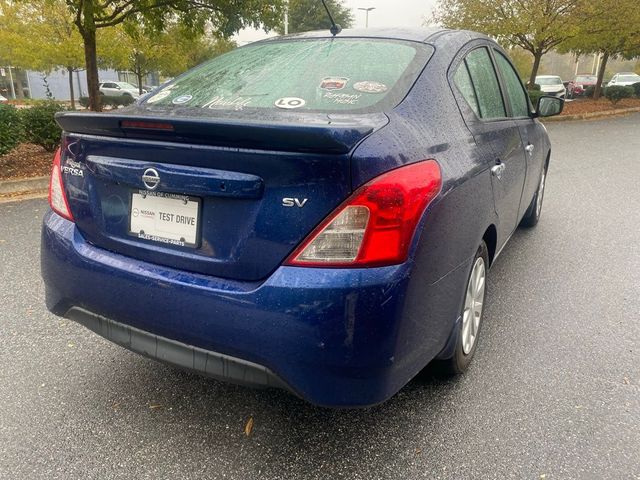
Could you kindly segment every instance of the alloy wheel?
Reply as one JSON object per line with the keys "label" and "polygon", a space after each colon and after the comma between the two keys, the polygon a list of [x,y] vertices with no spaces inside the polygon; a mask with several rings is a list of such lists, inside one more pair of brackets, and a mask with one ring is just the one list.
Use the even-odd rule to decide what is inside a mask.
{"label": "alloy wheel", "polygon": [[486,272],[485,263],[482,257],[478,257],[474,263],[467,287],[463,314],[462,333],[462,346],[464,354],[467,355],[471,352],[477,339],[482,315],[486,278]]}

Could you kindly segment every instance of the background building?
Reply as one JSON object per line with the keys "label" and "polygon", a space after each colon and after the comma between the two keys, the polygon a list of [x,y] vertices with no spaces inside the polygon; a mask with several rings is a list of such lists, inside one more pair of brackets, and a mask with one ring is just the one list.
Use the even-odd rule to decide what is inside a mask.
{"label": "background building", "polygon": [[[63,101],[70,101],[69,74],[68,70],[59,70],[46,73],[6,67],[0,67],[0,95],[10,99],[15,98],[19,99],[23,98],[42,99],[48,98],[47,91],[49,91],[53,99]],[[137,86],[137,77],[132,73],[113,70],[99,70],[100,81],[124,81]],[[74,95],[76,101],[82,96],[87,96],[87,84],[85,71],[72,72]],[[150,73],[145,79],[145,85],[159,85],[159,75]],[[13,81],[13,89],[10,87]]]}

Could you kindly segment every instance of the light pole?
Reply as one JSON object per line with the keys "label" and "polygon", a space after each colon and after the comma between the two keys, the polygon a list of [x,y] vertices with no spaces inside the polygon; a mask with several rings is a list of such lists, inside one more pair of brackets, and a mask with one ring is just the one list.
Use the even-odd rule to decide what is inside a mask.
{"label": "light pole", "polygon": [[366,12],[366,15],[365,28],[368,28],[368,24],[369,12],[375,9],[375,7],[370,7],[366,8],[358,8],[358,10],[361,10]]}
{"label": "light pole", "polygon": [[13,81],[12,68],[10,65],[8,68],[10,85],[10,89],[12,97],[12,99],[16,100],[16,95],[14,86]]}
{"label": "light pole", "polygon": [[284,18],[284,34],[287,35],[288,35],[289,31],[289,18],[288,20],[289,6],[287,1],[285,5]]}

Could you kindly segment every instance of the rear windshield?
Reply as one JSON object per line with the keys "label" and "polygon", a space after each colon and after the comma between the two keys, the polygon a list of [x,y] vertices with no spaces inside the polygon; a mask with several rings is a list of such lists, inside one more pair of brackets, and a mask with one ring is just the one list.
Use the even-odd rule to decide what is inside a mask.
{"label": "rear windshield", "polygon": [[337,112],[350,111],[380,111],[396,105],[404,97],[432,53],[431,47],[419,43],[380,39],[337,38],[263,42],[239,48],[192,69],[141,102],[153,106],[222,110],[271,109]]}
{"label": "rear windshield", "polygon": [[576,77],[576,79],[577,82],[595,82],[597,79],[597,77],[593,76],[580,76]]}

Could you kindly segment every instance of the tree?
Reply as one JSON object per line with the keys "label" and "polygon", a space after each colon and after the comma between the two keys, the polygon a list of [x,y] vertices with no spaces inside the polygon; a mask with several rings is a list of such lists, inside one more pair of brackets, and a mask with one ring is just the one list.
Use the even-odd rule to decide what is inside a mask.
{"label": "tree", "polygon": [[531,54],[519,47],[513,47],[508,49],[508,53],[509,57],[513,63],[521,79],[525,81],[530,77],[533,61]]}
{"label": "tree", "polygon": [[65,0],[74,18],[74,22],[83,40],[89,99],[89,107],[93,110],[99,110],[97,47],[96,37],[99,30],[119,25],[126,21],[140,24],[158,31],[163,31],[168,23],[177,21],[193,32],[202,32],[207,24],[221,37],[226,38],[246,26],[272,28],[281,23],[284,0],[98,0]]}
{"label": "tree", "polygon": [[191,36],[181,25],[175,25],[157,39],[154,51],[154,56],[158,71],[167,76],[176,76],[193,67],[237,47],[236,43],[232,40],[223,38],[209,38],[204,35]]}
{"label": "tree", "polygon": [[207,38],[204,34],[190,31],[182,25],[175,23],[167,26],[165,32],[150,31],[146,32],[140,26],[127,22],[121,26],[105,30],[109,38],[102,44],[100,60],[105,64],[115,69],[133,72],[136,76],[139,89],[141,94],[145,76],[152,72],[158,72],[167,76],[175,76],[207,60],[236,47],[235,41],[219,38]]}
{"label": "tree", "polygon": [[[326,11],[320,0],[289,0],[288,13],[289,33],[301,32],[315,30],[329,30],[331,23]],[[327,6],[335,22],[344,28],[350,28],[353,23],[353,16],[351,10],[343,5],[342,0],[326,0]],[[280,34],[284,34],[284,27],[281,23],[276,29]]]}
{"label": "tree", "polygon": [[72,108],[75,108],[72,74],[82,69],[84,62],[81,37],[77,32],[64,2],[59,0],[32,0],[28,3],[18,3],[7,0],[0,0],[0,55],[11,60],[12,64],[22,68],[46,72],[63,68],[68,72],[70,95]]}
{"label": "tree", "polygon": [[[28,11],[20,5],[7,0],[0,0],[0,64],[22,69],[29,68],[33,60],[34,49],[32,44],[38,42],[36,37],[33,42],[25,42],[23,38],[30,38],[25,28],[26,21],[33,15],[33,8]],[[22,88],[18,80],[18,89],[13,86],[13,78],[10,82],[10,89],[19,98],[23,98]]]}
{"label": "tree", "polygon": [[582,12],[585,21],[580,22],[576,36],[562,45],[562,51],[572,51],[577,54],[588,54],[592,53],[601,54],[600,65],[597,73],[598,77],[593,96],[594,99],[599,99],[602,92],[602,85],[606,71],[607,63],[610,58],[621,57],[631,59],[640,56],[640,3],[636,0],[592,0]]}
{"label": "tree", "polygon": [[83,69],[83,56],[81,39],[73,24],[72,20],[64,3],[57,1],[42,1],[40,13],[43,22],[35,25],[31,22],[31,27],[35,29],[34,35],[39,35],[39,42],[42,46],[35,56],[37,60],[34,70],[49,71],[58,67],[64,67],[68,75],[71,108],[75,110],[75,100],[73,80],[73,74]]}
{"label": "tree", "polygon": [[509,45],[521,47],[533,55],[533,64],[529,78],[529,83],[534,84],[542,56],[577,34],[578,22],[584,19],[578,14],[586,0],[439,0],[433,15],[434,21],[448,28],[458,28],[478,31],[496,38],[500,41]]}

